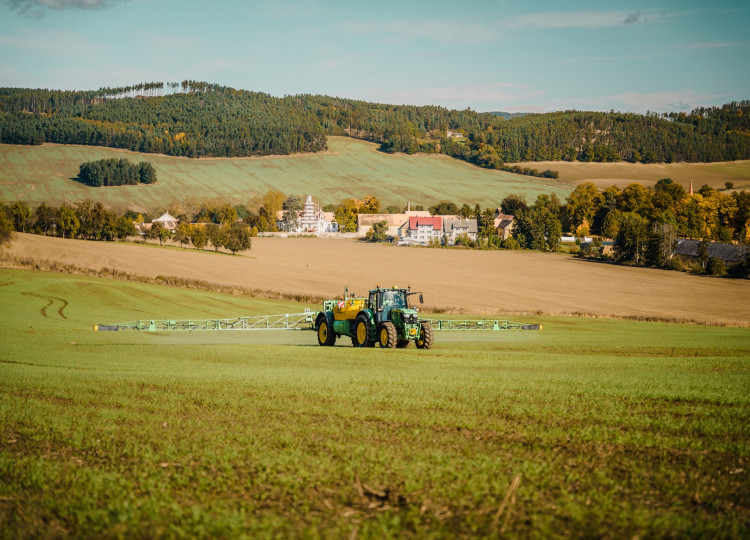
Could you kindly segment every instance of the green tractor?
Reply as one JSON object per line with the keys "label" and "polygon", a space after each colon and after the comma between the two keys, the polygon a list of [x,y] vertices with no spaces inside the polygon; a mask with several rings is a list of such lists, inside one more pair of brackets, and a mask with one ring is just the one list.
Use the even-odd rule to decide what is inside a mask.
{"label": "green tractor", "polygon": [[409,296],[419,295],[419,302],[423,303],[422,293],[412,291],[408,288],[382,288],[378,287],[369,292],[369,298],[350,296],[346,288],[343,299],[324,300],[323,309],[317,316],[315,324],[319,345],[324,346],[333,346],[337,338],[343,336],[351,337],[353,347],[372,347],[378,342],[382,348],[407,348],[414,341],[418,349],[430,349],[433,343],[433,329],[428,321],[419,320],[417,310],[408,305]]}

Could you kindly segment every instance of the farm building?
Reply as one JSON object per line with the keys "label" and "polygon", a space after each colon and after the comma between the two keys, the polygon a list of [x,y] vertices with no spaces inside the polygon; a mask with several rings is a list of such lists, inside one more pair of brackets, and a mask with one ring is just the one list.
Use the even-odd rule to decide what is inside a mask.
{"label": "farm building", "polygon": [[358,229],[357,227],[358,236],[364,237],[371,228],[373,224],[382,221],[386,221],[388,226],[388,235],[394,238],[398,236],[400,227],[406,223],[412,217],[431,217],[430,211],[414,211],[408,210],[404,213],[394,214],[358,214]]}
{"label": "farm building", "polygon": [[409,220],[400,227],[398,231],[398,236],[402,241],[426,245],[436,240],[440,241],[443,233],[442,216],[435,216],[433,217],[409,217]]}
{"label": "farm building", "polygon": [[152,223],[161,222],[164,228],[174,232],[177,228],[179,220],[167,212],[158,218],[152,220]]}
{"label": "farm building", "polygon": [[[722,261],[727,269],[746,260],[747,256],[747,246],[732,244],[713,242],[706,242],[706,257],[710,258],[715,257]],[[677,244],[672,254],[672,258],[677,257],[689,262],[700,262],[700,246],[702,242],[698,240],[684,239],[678,239]]]}
{"label": "farm building", "polygon": [[163,227],[173,232],[176,230],[179,223],[179,220],[167,212],[158,218],[155,219],[150,222],[144,222],[132,221],[135,227],[137,232],[140,236],[144,236],[150,230],[154,223],[159,222],[163,225]]}
{"label": "farm building", "polygon": [[[298,213],[298,225],[295,230],[286,232],[305,233],[311,233],[315,234],[333,232],[338,232],[338,224],[335,219],[334,213],[321,211],[318,205],[313,199],[311,195],[307,195],[303,210]],[[277,220],[276,224],[279,230],[284,230],[284,223],[283,219],[286,211],[279,211],[276,216]]]}
{"label": "farm building", "polygon": [[459,236],[464,235],[473,241],[477,241],[478,225],[476,219],[465,219],[443,218],[443,242],[447,245],[454,245]]}
{"label": "farm building", "polygon": [[497,230],[500,237],[504,240],[511,236],[514,226],[514,216],[505,214],[502,213],[501,208],[497,208],[493,216],[495,229]]}

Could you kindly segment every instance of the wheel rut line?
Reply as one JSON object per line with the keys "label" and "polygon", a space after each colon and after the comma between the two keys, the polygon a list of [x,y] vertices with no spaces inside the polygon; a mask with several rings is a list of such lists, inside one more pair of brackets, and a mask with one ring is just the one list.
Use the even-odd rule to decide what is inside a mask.
{"label": "wheel rut line", "polygon": [[66,320],[68,319],[64,312],[69,303],[66,299],[54,296],[49,296],[28,292],[22,292],[21,294],[25,296],[42,299],[47,301],[47,304],[42,307],[39,311],[42,316],[46,318],[50,318],[46,310],[57,301],[63,304],[56,310],[59,317]]}

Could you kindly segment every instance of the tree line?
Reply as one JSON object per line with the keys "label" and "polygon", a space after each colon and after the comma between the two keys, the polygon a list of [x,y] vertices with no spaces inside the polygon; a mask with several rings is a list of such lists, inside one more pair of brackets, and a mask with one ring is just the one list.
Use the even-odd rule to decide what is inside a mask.
{"label": "tree line", "polygon": [[80,164],[78,178],[81,182],[93,187],[108,186],[135,185],[140,183],[151,184],[157,181],[156,171],[152,165],[145,161],[135,164],[126,159],[109,158]]}
{"label": "tree line", "polygon": [[[100,241],[120,240],[140,235],[136,224],[150,223],[148,217],[131,210],[120,215],[104,207],[102,203],[84,200],[72,205],[64,204],[58,207],[42,203],[32,209],[24,200],[7,203],[0,202],[0,244],[9,244],[13,231],[66,238]],[[257,235],[257,231],[241,221],[236,221],[238,216],[236,208],[229,212],[223,207],[211,208],[211,219],[194,224],[184,221],[180,223],[175,231],[165,228],[161,222],[154,221],[149,228],[143,227],[146,238],[157,240],[162,244],[171,238],[182,245],[191,244],[201,251],[210,243],[215,251],[225,248],[234,253],[251,248],[251,237]]]}
{"label": "tree line", "polygon": [[[40,144],[44,142],[105,146],[188,157],[223,157],[316,152],[326,149],[327,135],[344,135],[380,143],[383,152],[441,153],[488,168],[502,168],[505,163],[553,160],[657,162],[704,162],[750,159],[750,101],[733,102],[719,107],[698,108],[689,113],[648,114],[572,111],[526,115],[509,118],[470,110],[453,110],[442,107],[381,104],[316,95],[274,96],[195,81],[183,81],[182,85],[167,83],[175,92],[162,96],[164,83],[149,83],[128,87],[76,92],[6,88],[0,89],[0,142],[12,144]],[[467,136],[461,141],[446,136],[447,130],[459,131]]]}
{"label": "tree line", "polygon": [[109,210],[99,203],[87,199],[71,205],[65,204],[58,206],[42,203],[32,209],[24,200],[7,203],[0,203],[0,220],[10,225],[10,232],[14,231],[52,236],[90,240],[112,241],[136,235],[137,231],[133,222],[135,215],[132,211],[121,216]]}
{"label": "tree line", "polygon": [[[692,195],[670,179],[664,178],[649,189],[638,183],[630,184],[621,190],[614,185],[600,192],[593,183],[581,183],[563,202],[554,194],[541,194],[529,205],[523,196],[512,194],[505,197],[499,205],[503,213],[514,216],[513,236],[503,240],[494,226],[495,209],[443,201],[428,208],[432,215],[454,215],[478,220],[478,238],[477,242],[463,241],[464,246],[483,248],[527,249],[550,252],[559,250],[562,233],[567,232],[581,241],[590,235],[595,235],[594,241],[583,245],[579,253],[583,256],[602,257],[602,238],[613,239],[614,260],[621,263],[673,269],[679,264],[671,258],[678,237],[700,240],[705,243],[710,241],[750,245],[750,191],[720,191],[705,185]],[[708,273],[721,274],[725,270],[721,261],[713,261],[713,269],[706,258],[704,267]],[[750,267],[747,261],[736,271],[735,276],[747,277]]]}

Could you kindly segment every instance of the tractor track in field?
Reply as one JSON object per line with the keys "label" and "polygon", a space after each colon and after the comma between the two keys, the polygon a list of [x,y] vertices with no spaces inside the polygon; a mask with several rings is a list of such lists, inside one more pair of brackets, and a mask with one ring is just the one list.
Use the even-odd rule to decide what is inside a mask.
{"label": "tractor track in field", "polygon": [[58,297],[27,292],[21,293],[25,296],[42,299],[47,301],[47,304],[40,308],[40,313],[44,318],[49,318],[47,311],[56,301],[60,302],[62,304],[57,310],[58,316],[63,319],[68,319],[64,312],[65,309],[68,305],[68,301],[63,298]]}

